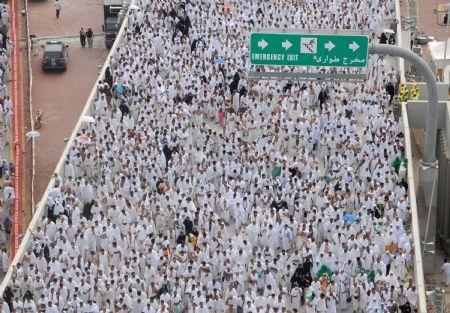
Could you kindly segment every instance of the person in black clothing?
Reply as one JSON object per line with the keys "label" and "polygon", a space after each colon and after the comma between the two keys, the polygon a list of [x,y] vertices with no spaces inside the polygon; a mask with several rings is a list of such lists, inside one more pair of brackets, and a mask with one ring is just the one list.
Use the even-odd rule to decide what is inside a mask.
{"label": "person in black clothing", "polygon": [[179,20],[176,25],[175,28],[173,39],[174,40],[176,36],[177,30],[181,32],[183,36],[184,36],[188,37],[189,33],[189,29],[191,25],[189,18],[186,15],[186,18],[182,18],[178,17],[179,19]]}
{"label": "person in black clothing", "polygon": [[334,188],[335,192],[343,190],[342,189],[341,183],[339,180],[334,186]]}
{"label": "person in black clothing", "polygon": [[396,41],[395,39],[395,35],[393,34],[391,34],[388,40],[388,43],[391,45],[395,45]]}
{"label": "person in black clothing", "polygon": [[86,219],[90,220],[92,219],[92,215],[91,210],[92,206],[95,204],[95,200],[92,200],[92,201],[85,204],[83,208],[83,215]]}
{"label": "person in black clothing", "polygon": [[184,224],[186,234],[192,234],[193,230],[193,223],[190,219],[189,217],[186,217],[183,223],[183,226]]}
{"label": "person in black clothing", "polygon": [[31,291],[32,290],[27,290],[24,296],[23,297],[23,301],[27,300],[28,299],[33,300],[33,295]]}
{"label": "person in black clothing", "polygon": [[171,160],[172,155],[172,151],[168,146],[166,143],[163,147],[163,153],[166,159],[166,163],[165,166],[167,169],[169,161]]}
{"label": "person in black clothing", "polygon": [[6,49],[6,45],[8,40],[11,39],[6,35],[7,34],[2,32],[3,35],[2,40],[2,48],[5,49]]}
{"label": "person in black clothing", "polygon": [[290,280],[292,287],[298,286],[299,287],[300,287],[302,280],[302,275],[299,271],[295,271]]}
{"label": "person in black clothing", "polygon": [[191,233],[192,235],[198,238],[199,234],[199,233],[196,227],[194,227]]}
{"label": "person in black clothing", "polygon": [[122,114],[122,119],[123,117],[123,116],[129,114],[130,110],[128,106],[125,102],[126,101],[122,101],[122,102],[119,107],[120,110]]}
{"label": "person in black clothing", "polygon": [[183,100],[186,104],[191,105],[193,100],[195,96],[191,93],[187,93],[189,94],[186,94],[184,98],[183,99]]}
{"label": "person in black clothing", "polygon": [[301,286],[302,289],[304,289],[310,286],[313,280],[312,279],[310,272],[306,272],[304,276],[303,275],[303,279],[300,286]]}
{"label": "person in black clothing", "polygon": [[86,36],[88,44],[88,47],[91,48],[92,48],[93,44],[93,40],[94,34],[91,28],[87,28],[89,29],[86,32]]}
{"label": "person in black clothing", "polygon": [[177,14],[175,10],[176,9],[172,9],[169,13],[169,16],[173,19],[175,20],[177,16]]}
{"label": "person in black clothing", "polygon": [[328,93],[326,89],[324,88],[323,87],[319,93],[318,98],[320,106],[320,110],[323,110],[323,105],[328,99]]}
{"label": "person in black clothing", "polygon": [[311,258],[312,257],[307,257],[307,258],[304,263],[303,266],[303,273],[306,274],[308,273],[309,275],[311,272],[311,271],[313,264]]}
{"label": "person in black clothing", "polygon": [[402,180],[399,184],[399,186],[403,186],[404,187],[407,192],[408,190],[408,185],[407,180],[406,182],[403,178]]}
{"label": "person in black clothing", "polygon": [[180,244],[183,246],[186,242],[187,234],[186,234],[183,232],[182,231],[178,237],[177,237],[176,241],[177,245]]}
{"label": "person in black clothing", "polygon": [[275,209],[277,212],[282,209],[287,209],[287,202],[280,196],[282,195],[278,195],[272,202],[270,207]]}
{"label": "person in black clothing", "polygon": [[382,33],[380,37],[379,38],[379,43],[382,44],[386,44],[388,40],[388,39],[385,33]]}
{"label": "person in black clothing", "polygon": [[110,67],[108,66],[105,71],[105,80],[108,85],[108,86],[112,86],[113,84],[113,78],[111,72]]}
{"label": "person in black clothing", "polygon": [[389,104],[391,104],[393,98],[395,93],[395,88],[393,84],[391,83],[393,82],[388,82],[388,83],[385,88],[386,92],[388,93],[390,97]]}
{"label": "person in black clothing", "polygon": [[239,96],[241,97],[246,95],[247,93],[247,88],[246,90],[245,86],[242,86],[239,91]]}
{"label": "person in black clothing", "polygon": [[137,34],[141,34],[141,27],[139,23],[136,23],[135,26],[134,32]]}
{"label": "person in black clothing", "polygon": [[12,292],[11,287],[7,286],[9,287],[6,287],[4,292],[3,295],[3,301],[5,301],[11,309],[12,307],[13,309],[13,302],[14,294]]}
{"label": "person in black clothing", "polygon": [[[47,218],[52,221],[55,222],[56,222],[56,216],[54,216],[54,213],[53,215],[55,205],[53,202],[50,206],[50,204],[46,204],[47,210]],[[68,161],[65,162],[68,163]]]}
{"label": "person in black clothing", "polygon": [[240,79],[239,73],[237,72],[236,72],[233,77],[233,81],[232,82],[229,86],[230,90],[231,95],[232,94],[237,91]]}
{"label": "person in black clothing", "polygon": [[195,51],[197,47],[197,45],[199,41],[199,39],[194,39],[196,40],[193,40],[190,47],[191,47],[191,52]]}
{"label": "person in black clothing", "polygon": [[291,89],[293,85],[291,81],[289,81],[283,88],[283,92],[285,93],[288,91],[286,90],[291,90]]}
{"label": "person in black clothing", "polygon": [[[156,296],[159,300],[160,298],[160,296],[166,293],[168,293],[169,290],[168,289],[167,284],[163,284],[161,288],[159,290]],[[167,279],[167,275],[164,275],[164,279],[166,280]]]}
{"label": "person in black clothing", "polygon": [[295,270],[295,273],[299,273],[297,274],[302,275],[304,274],[304,270],[302,262],[301,264],[299,264]]}
{"label": "person in black clothing", "polygon": [[188,36],[189,34],[189,30],[191,27],[192,26],[189,16],[186,15],[184,23],[185,23],[185,34],[183,35]]}

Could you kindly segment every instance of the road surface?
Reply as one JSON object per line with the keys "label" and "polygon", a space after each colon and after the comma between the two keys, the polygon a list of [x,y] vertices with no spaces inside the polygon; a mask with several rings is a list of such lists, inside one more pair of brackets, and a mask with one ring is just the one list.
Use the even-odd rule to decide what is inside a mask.
{"label": "road surface", "polygon": [[[91,27],[96,34],[102,31],[103,13],[102,0],[62,0],[61,16],[58,20],[55,15],[54,1],[50,0],[42,2],[29,2],[30,34],[34,34],[38,37],[52,37],[64,40],[69,44],[69,64],[66,73],[43,73],[40,67],[43,50],[40,46],[45,40],[39,41],[39,55],[32,58],[33,87],[32,92],[32,103],[34,112],[39,109],[44,111],[43,125],[40,131],[41,135],[36,141],[36,161],[35,190],[34,195],[36,204],[39,202],[65,146],[64,138],[69,136],[74,128],[98,75],[98,65],[103,65],[109,51],[105,48],[102,37],[96,35],[93,49],[81,48],[77,35],[80,27]],[[66,37],[72,35],[71,39]]]}

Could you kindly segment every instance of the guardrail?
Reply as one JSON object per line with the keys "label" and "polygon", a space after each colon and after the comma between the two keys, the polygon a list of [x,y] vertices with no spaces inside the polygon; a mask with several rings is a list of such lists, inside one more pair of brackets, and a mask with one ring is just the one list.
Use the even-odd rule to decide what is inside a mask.
{"label": "guardrail", "polygon": [[[412,159],[411,142],[409,124],[407,118],[406,106],[401,103],[401,117],[403,121],[405,138],[405,149],[406,157],[408,161],[407,174],[409,188],[408,193],[412,217],[411,226],[411,232],[413,237],[414,247],[414,255],[413,259],[414,273],[414,281],[419,297],[417,305],[417,312],[422,313],[427,313],[426,300],[426,289],[424,277],[419,226],[418,221],[417,204],[416,197],[414,172]],[[400,0],[395,1],[396,18],[398,22],[396,31],[397,35],[397,45],[402,47],[402,37],[403,37],[401,24]],[[403,58],[398,58],[398,65],[400,76],[400,81],[406,83],[405,70],[405,62]]]}
{"label": "guardrail", "polygon": [[[106,69],[109,65],[109,61],[117,47],[121,45],[124,35],[127,23],[127,19],[125,18],[120,29],[115,42],[109,53],[96,82],[82,111],[82,112],[60,158],[56,167],[55,172],[61,174],[65,159],[68,154],[77,134],[82,128],[81,116],[88,115],[93,111],[93,101],[97,98],[98,92],[97,87],[99,82],[104,78]],[[0,286],[0,295],[2,295],[12,277],[15,267],[19,262],[30,245],[32,238],[30,230],[35,228],[46,214],[46,201],[50,190],[54,185],[55,179],[52,177],[39,203],[31,221],[26,231],[23,235],[22,241],[10,265]],[[126,16],[128,15],[128,8]]]}
{"label": "guardrail", "polygon": [[411,215],[411,226],[414,245],[414,256],[413,260],[414,270],[414,279],[416,287],[416,290],[419,294],[418,304],[417,307],[419,313],[427,313],[426,304],[426,286],[425,286],[420,238],[416,196],[415,189],[415,178],[413,174],[414,173],[411,148],[412,144],[410,134],[409,122],[408,122],[406,105],[403,102],[402,107],[402,116],[404,127],[405,152],[408,163],[407,171],[408,185],[409,186],[408,191],[410,201]]}
{"label": "guardrail", "polygon": [[[414,247],[414,257],[413,261],[414,271],[414,284],[419,295],[419,299],[417,303],[417,312],[422,313],[427,313],[427,307],[426,298],[425,279],[423,273],[422,253],[420,244],[419,221],[417,210],[417,205],[414,173],[411,148],[411,138],[409,130],[409,125],[407,117],[406,106],[401,103],[401,117],[403,121],[405,140],[405,151],[408,162],[408,194],[411,210],[411,232],[413,237]],[[401,47],[403,42],[402,26],[400,6],[400,0],[395,0],[395,11],[397,22],[397,45]],[[398,58],[398,67],[400,75],[400,81],[406,83],[405,68],[405,60]]]}

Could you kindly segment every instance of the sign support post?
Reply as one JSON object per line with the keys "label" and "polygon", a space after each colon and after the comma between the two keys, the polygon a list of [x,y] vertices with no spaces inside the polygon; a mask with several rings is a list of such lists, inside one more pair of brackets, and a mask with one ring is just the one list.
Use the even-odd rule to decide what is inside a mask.
{"label": "sign support post", "polygon": [[422,74],[427,85],[429,98],[429,102],[427,107],[426,126],[425,149],[423,158],[421,162],[423,167],[437,167],[436,151],[437,133],[438,109],[438,88],[436,80],[436,77],[431,69],[424,60],[410,50],[393,45],[381,44],[374,44],[369,47],[369,54],[385,54],[400,57],[414,64]]}

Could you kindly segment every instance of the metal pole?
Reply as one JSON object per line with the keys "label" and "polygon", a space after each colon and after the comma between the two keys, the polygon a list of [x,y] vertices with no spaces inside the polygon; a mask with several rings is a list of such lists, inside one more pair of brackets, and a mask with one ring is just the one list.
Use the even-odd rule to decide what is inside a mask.
{"label": "metal pole", "polygon": [[427,239],[428,241],[428,234],[430,221],[432,208],[433,201],[432,200],[434,196],[435,188],[437,179],[438,171],[437,169],[434,169],[435,171],[432,188],[430,202],[428,210],[428,213],[426,225],[424,238],[423,245],[423,253],[429,252],[427,248],[428,246]]}
{"label": "metal pole", "polygon": [[448,32],[449,28],[448,30],[449,24],[449,8],[450,4],[447,4],[447,10],[446,17],[447,15],[446,30],[445,42],[444,55],[444,62],[446,59],[447,53],[448,37]]}
{"label": "metal pole", "polygon": [[421,58],[410,50],[393,45],[375,44],[369,45],[369,54],[383,54],[400,57],[410,62],[416,66],[422,74],[427,85],[429,98],[428,101],[426,121],[426,126],[425,149],[423,159],[421,162],[422,165],[428,167],[436,167],[437,165],[436,153],[437,131],[438,105],[438,89],[435,75],[427,63]]}

